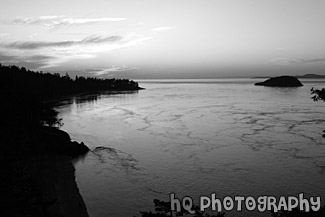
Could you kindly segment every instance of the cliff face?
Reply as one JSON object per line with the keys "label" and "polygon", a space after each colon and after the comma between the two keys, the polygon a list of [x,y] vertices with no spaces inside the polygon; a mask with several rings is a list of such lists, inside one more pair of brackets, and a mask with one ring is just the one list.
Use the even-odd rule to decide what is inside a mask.
{"label": "cliff face", "polygon": [[76,216],[81,217],[88,217],[87,209],[83,200],[79,192],[79,190],[75,181],[75,176],[74,174],[75,170],[70,157],[65,156],[51,155],[45,156],[37,156],[36,164],[34,170],[30,173],[39,187],[40,195],[39,206],[40,204],[44,216],[55,217],[72,217]]}
{"label": "cliff face", "polygon": [[45,127],[28,128],[16,126],[2,125],[2,131],[0,137],[1,150],[0,155],[0,169],[1,173],[0,186],[0,216],[15,217],[20,216],[25,217],[29,216],[38,217],[87,217],[88,215],[85,204],[79,192],[77,185],[75,181],[74,168],[72,160],[78,156],[80,157],[88,152],[88,148],[84,145],[76,142],[72,142],[68,134],[55,128]]}
{"label": "cliff face", "polygon": [[277,77],[274,77],[267,80],[263,82],[260,82],[254,84],[260,86],[278,87],[296,87],[303,86],[303,85],[296,77],[290,76],[281,76]]}
{"label": "cliff face", "polygon": [[62,125],[62,120],[57,117],[58,112],[49,105],[44,103],[45,100],[56,100],[70,95],[89,92],[125,90],[140,90],[138,83],[125,79],[103,79],[92,77],[78,77],[71,79],[68,74],[64,76],[57,74],[35,72],[15,66],[4,66],[0,64],[0,95],[1,101],[0,112],[1,116],[0,127],[0,169],[1,173],[0,186],[0,216],[13,217],[19,216],[24,217],[30,216],[37,217],[84,217],[88,216],[86,208],[75,181],[74,170],[72,159],[86,154],[89,150],[87,146],[81,143],[71,141],[70,137],[67,133],[56,128]]}

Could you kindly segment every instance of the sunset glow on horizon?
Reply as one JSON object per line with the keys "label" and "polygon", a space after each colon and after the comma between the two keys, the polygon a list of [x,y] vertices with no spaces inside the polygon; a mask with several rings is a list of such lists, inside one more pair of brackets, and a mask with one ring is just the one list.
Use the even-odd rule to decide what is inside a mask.
{"label": "sunset glow on horizon", "polygon": [[90,1],[36,1],[3,0],[1,4],[0,22],[0,63],[18,65],[34,70],[64,73],[68,72],[77,75],[108,76],[124,76],[134,78],[200,78],[264,76],[286,74],[296,75],[310,73],[324,74],[325,60],[325,43],[324,36],[325,30],[323,26],[325,2],[321,0],[310,1],[304,0],[274,1],[261,0],[263,1],[180,0],[176,1],[166,0],[151,1],[147,0],[135,1],[122,0],[116,1],[104,1],[98,0]]}

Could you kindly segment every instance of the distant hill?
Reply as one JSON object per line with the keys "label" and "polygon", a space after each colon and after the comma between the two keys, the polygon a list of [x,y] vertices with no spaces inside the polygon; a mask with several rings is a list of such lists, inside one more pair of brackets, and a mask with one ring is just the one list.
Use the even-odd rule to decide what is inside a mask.
{"label": "distant hill", "polygon": [[[307,74],[303,75],[297,75],[293,77],[300,78],[308,78],[321,79],[325,78],[325,75],[311,74]],[[271,76],[256,76],[258,77],[253,77],[253,79],[265,79],[273,77]]]}
{"label": "distant hill", "polygon": [[304,75],[300,76],[296,76],[294,77],[301,78],[325,78],[325,75],[311,74],[306,74]]}

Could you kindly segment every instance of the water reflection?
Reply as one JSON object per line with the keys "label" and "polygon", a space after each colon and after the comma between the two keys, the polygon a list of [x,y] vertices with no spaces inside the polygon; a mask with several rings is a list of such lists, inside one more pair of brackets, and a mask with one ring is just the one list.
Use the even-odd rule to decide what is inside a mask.
{"label": "water reflection", "polygon": [[100,99],[102,94],[94,94],[90,95],[88,94],[86,95],[85,95],[73,97],[73,103],[74,103],[80,106],[87,106],[89,104],[91,105],[96,103],[98,99]]}
{"label": "water reflection", "polygon": [[68,113],[72,111],[72,110],[75,106],[80,109],[84,108],[85,107],[90,107],[94,106],[97,102],[98,100],[103,99],[108,97],[112,98],[116,97],[120,99],[126,99],[134,97],[138,94],[139,90],[133,90],[131,91],[104,91],[96,93],[90,94],[83,94],[69,97],[57,102],[54,104],[55,108],[61,112],[65,112]]}
{"label": "water reflection", "polygon": [[265,88],[267,92],[269,92],[271,96],[276,97],[280,96],[284,96],[286,99],[290,99],[290,97],[295,97],[300,92],[305,90],[302,90],[306,88],[302,87],[263,87],[261,88]]}

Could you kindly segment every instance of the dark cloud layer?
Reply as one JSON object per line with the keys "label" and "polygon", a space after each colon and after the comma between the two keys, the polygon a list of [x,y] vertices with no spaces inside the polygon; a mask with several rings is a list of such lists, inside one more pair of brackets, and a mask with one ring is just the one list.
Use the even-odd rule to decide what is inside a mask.
{"label": "dark cloud layer", "polygon": [[11,21],[7,22],[7,23],[11,24],[32,25],[41,25],[45,27],[52,28],[63,26],[77,25],[90,24],[98,23],[113,22],[126,20],[126,18],[110,18],[106,17],[98,18],[69,18],[65,16],[43,16],[39,17],[18,17]]}
{"label": "dark cloud layer", "polygon": [[313,58],[315,59],[310,59],[302,60],[303,63],[312,63],[321,62],[325,62],[325,58]]}
{"label": "dark cloud layer", "polygon": [[25,49],[30,50],[43,48],[50,47],[67,47],[77,45],[97,44],[111,42],[116,42],[121,40],[123,38],[120,36],[110,36],[106,37],[98,36],[91,36],[82,40],[76,41],[64,41],[52,42],[38,41],[14,42],[6,44],[2,44],[7,48],[16,49]]}
{"label": "dark cloud layer", "polygon": [[288,58],[278,58],[270,60],[271,63],[286,65],[291,64],[303,64],[312,63],[325,62],[325,58],[321,58],[305,59]]}
{"label": "dark cloud layer", "polygon": [[47,65],[49,60],[53,59],[53,57],[44,55],[31,55],[23,57],[21,56],[9,55],[2,52],[0,52],[0,63],[7,64],[12,64],[20,66],[23,66],[29,69],[38,69],[43,67]]}

